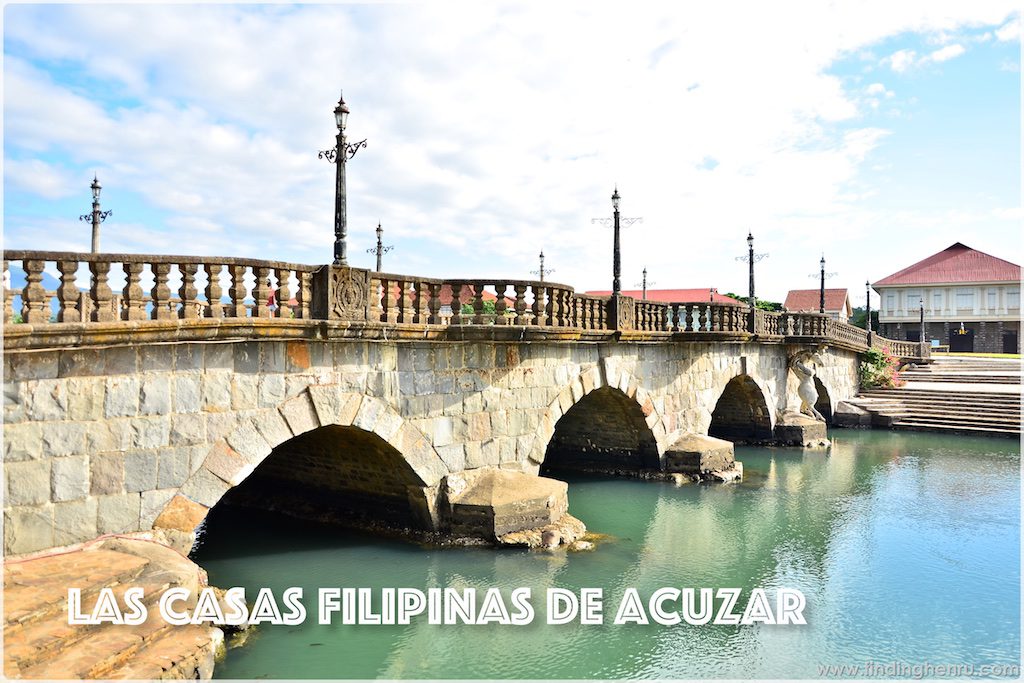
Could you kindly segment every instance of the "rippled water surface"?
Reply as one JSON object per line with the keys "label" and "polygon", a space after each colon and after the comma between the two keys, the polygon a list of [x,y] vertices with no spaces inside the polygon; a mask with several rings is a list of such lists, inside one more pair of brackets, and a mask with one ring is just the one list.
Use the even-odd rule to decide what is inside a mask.
{"label": "rippled water surface", "polygon": [[[570,481],[570,510],[593,530],[613,536],[592,553],[473,549],[438,550],[286,520],[215,510],[196,558],[208,571],[212,585],[245,586],[252,597],[260,587],[304,586],[311,613],[302,626],[260,626],[216,668],[220,678],[735,678],[824,677],[820,666],[865,664],[913,666],[963,664],[976,666],[1013,664],[1020,661],[1020,451],[1018,441],[923,434],[835,430],[832,456],[789,449],[737,448],[747,479],[737,486],[681,486],[621,479],[582,479]],[[795,587],[807,595],[807,626],[549,626],[538,620],[528,626],[430,626],[423,619],[407,626],[317,626],[314,597],[319,586],[398,587],[532,587],[538,597],[549,587],[602,587],[610,611],[626,587],[635,586],[645,596],[658,587]]]}

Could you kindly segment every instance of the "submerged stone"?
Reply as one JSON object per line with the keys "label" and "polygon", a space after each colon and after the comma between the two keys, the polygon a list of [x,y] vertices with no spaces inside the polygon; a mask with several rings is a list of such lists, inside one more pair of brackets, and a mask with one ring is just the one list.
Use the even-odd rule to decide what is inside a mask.
{"label": "submerged stone", "polygon": [[453,535],[487,538],[493,540],[510,533],[545,527],[558,522],[568,510],[567,483],[557,480],[524,473],[494,468],[481,468],[448,475],[445,479],[442,489],[445,523]]}

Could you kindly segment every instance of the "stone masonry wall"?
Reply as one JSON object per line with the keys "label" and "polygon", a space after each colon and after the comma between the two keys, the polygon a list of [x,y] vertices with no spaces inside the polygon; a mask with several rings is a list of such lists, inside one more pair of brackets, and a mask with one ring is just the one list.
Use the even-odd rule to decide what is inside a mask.
{"label": "stone masonry wall", "polygon": [[[771,409],[797,408],[796,379],[787,369],[787,358],[798,346],[710,343],[567,343],[385,342],[350,340],[330,342],[266,341],[166,344],[4,353],[4,396],[5,552],[15,554],[84,541],[100,534],[149,530],[160,515],[162,527],[193,528],[225,492],[245,479],[276,445],[323,425],[353,425],[376,434],[402,454],[425,491],[435,486],[446,473],[491,465],[537,473],[558,419],[586,394],[605,385],[615,387],[639,406],[661,452],[685,431],[706,434],[716,402],[729,379],[743,373],[753,376]],[[834,403],[856,392],[856,356],[851,352],[827,350],[819,374]]]}

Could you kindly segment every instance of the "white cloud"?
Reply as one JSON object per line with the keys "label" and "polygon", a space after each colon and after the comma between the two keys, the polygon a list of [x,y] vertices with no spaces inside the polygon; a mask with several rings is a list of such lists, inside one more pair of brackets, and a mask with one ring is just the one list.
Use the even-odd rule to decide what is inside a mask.
{"label": "white cloud", "polygon": [[909,49],[903,49],[891,54],[885,61],[889,62],[890,67],[894,72],[901,73],[907,70],[916,63],[916,51]]}
{"label": "white cloud", "polygon": [[1007,41],[1020,40],[1021,36],[1021,20],[1018,15],[995,31],[995,35],[999,41]]}
{"label": "white cloud", "polygon": [[952,44],[934,51],[928,57],[929,60],[935,62],[944,62],[964,54],[965,48],[959,44]]}
{"label": "white cloud", "polygon": [[5,171],[5,178],[15,187],[42,198],[52,200],[71,196],[82,191],[82,185],[81,178],[75,177],[68,169],[36,159],[23,160],[19,159],[6,159],[4,163]]}

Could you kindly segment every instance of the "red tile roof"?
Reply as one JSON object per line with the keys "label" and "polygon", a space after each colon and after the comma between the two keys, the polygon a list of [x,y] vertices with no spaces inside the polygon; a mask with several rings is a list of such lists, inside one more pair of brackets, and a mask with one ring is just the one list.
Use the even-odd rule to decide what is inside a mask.
{"label": "red tile roof", "polygon": [[[820,308],[820,288],[803,290],[790,290],[787,295],[783,306],[788,312],[818,312]],[[841,311],[849,314],[848,290],[844,288],[829,289],[825,288],[825,311]]]}
{"label": "red tile roof", "polygon": [[[744,304],[742,302],[719,293],[713,288],[705,288],[691,289],[647,289],[647,300],[652,301],[676,303],[699,303],[711,301],[718,303],[729,303]],[[623,290],[622,295],[632,297],[638,300],[642,299],[643,290]],[[595,296],[611,296],[611,290],[586,291],[585,294]]]}
{"label": "red tile roof", "polygon": [[873,283],[873,286],[885,286],[956,283],[961,282],[1019,282],[1021,278],[1021,269],[1018,265],[976,250],[958,242],[942,251],[882,279]]}

